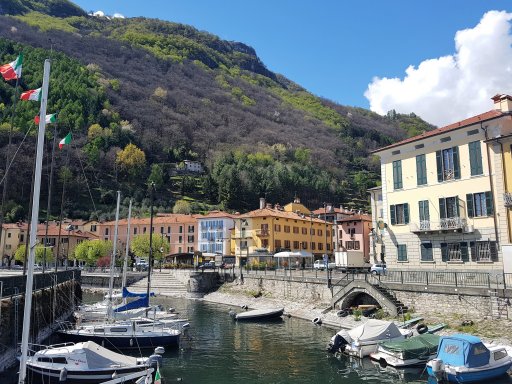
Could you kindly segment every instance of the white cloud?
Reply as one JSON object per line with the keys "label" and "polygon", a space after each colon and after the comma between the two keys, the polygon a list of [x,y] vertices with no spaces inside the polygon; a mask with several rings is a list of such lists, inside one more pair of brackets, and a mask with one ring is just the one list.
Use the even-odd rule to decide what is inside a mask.
{"label": "white cloud", "polygon": [[471,29],[458,31],[455,36],[456,54],[427,60],[420,63],[417,68],[411,65],[406,69],[404,78],[374,78],[365,93],[365,97],[369,100],[371,110],[383,115],[393,108],[400,113],[415,113],[427,121],[440,126],[446,125],[492,109],[491,97],[499,93],[512,94],[512,43],[511,26],[512,14],[504,11],[489,11],[482,18],[477,26]]}

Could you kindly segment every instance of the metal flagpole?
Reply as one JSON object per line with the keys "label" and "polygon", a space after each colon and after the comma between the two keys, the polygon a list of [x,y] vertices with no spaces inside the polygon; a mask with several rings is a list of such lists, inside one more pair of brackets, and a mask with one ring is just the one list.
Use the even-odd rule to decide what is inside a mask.
{"label": "metal flagpole", "polygon": [[30,250],[28,262],[28,271],[26,279],[26,284],[24,308],[23,324],[20,365],[18,381],[18,384],[25,384],[26,378],[26,367],[28,352],[28,347],[31,313],[35,251],[37,236],[37,231],[39,207],[41,180],[45,126],[46,122],[45,118],[46,114],[48,90],[50,70],[50,60],[46,59],[44,63],[44,69],[41,104],[36,157],[36,164],[34,182],[34,196],[32,206],[30,238]]}

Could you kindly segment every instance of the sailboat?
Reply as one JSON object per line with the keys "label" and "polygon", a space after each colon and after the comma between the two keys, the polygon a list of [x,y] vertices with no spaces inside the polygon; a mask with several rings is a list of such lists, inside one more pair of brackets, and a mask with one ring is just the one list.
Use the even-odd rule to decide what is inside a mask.
{"label": "sailboat", "polygon": [[[120,322],[113,319],[112,297],[113,281],[113,268],[110,268],[111,272],[111,278],[109,286],[109,306],[107,310],[108,322],[80,325],[75,328],[64,327],[57,332],[63,341],[70,342],[82,342],[90,340],[106,347],[120,349],[130,349],[153,348],[160,346],[166,347],[178,346],[181,334],[181,330],[176,326],[170,326],[170,324],[156,321],[151,324],[147,322],[141,323],[139,319],[130,319]],[[115,256],[118,231],[119,210],[120,200],[120,192],[118,192],[117,200],[116,219],[116,223],[114,231],[114,245],[113,254]],[[148,268],[148,289],[145,298],[149,305],[150,289],[151,268]],[[152,258],[151,246],[152,234],[152,229],[150,232],[150,261]],[[153,210],[151,206],[151,221],[150,228],[152,228]],[[112,255],[111,266],[114,266],[114,257]]]}
{"label": "sailboat", "polygon": [[[67,379],[67,366],[81,364],[78,360],[66,360],[71,356],[72,346],[61,346],[64,350],[59,349],[55,346],[45,347],[31,355],[29,353],[29,343],[33,286],[34,265],[40,193],[42,168],[44,136],[46,121],[46,113],[50,68],[50,60],[46,59],[44,63],[44,70],[38,130],[32,206],[31,227],[29,240],[30,248],[27,263],[26,288],[25,292],[24,311],[19,373],[18,378],[18,384],[28,384],[27,370],[31,370],[31,380],[48,383],[56,377],[50,374],[51,370],[48,366],[60,368],[56,380]],[[119,364],[121,359],[126,373],[133,373],[134,370],[147,372],[147,367],[139,361],[124,357],[88,343],[90,344],[80,345],[85,354],[85,347],[94,352],[92,360],[97,365],[101,362],[112,367]],[[94,377],[94,368],[88,364],[81,367],[89,378]],[[35,370],[45,363],[48,369]],[[61,351],[67,355],[58,356],[55,351]],[[161,357],[153,359],[159,364]],[[115,372],[110,372],[110,379]],[[98,383],[98,379],[92,382]],[[137,379],[133,378],[132,383]]]}

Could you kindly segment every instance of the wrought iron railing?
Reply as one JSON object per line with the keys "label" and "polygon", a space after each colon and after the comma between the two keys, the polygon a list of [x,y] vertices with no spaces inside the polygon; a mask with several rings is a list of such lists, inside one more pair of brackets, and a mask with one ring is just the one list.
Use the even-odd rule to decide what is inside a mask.
{"label": "wrought iron railing", "polygon": [[505,192],[503,196],[504,196],[504,200],[506,208],[507,207],[512,207],[512,193],[508,192]]}

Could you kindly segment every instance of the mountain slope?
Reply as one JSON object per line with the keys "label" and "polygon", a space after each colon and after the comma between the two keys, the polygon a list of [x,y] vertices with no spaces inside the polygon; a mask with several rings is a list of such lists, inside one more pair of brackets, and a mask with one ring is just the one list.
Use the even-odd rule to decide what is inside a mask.
{"label": "mountain slope", "polygon": [[[86,16],[79,12],[72,13],[73,5],[63,0],[46,1],[47,10],[35,7],[33,1],[6,0],[12,10],[15,4],[25,7],[23,11],[11,12],[15,17],[0,17],[0,36],[4,36],[0,59],[7,63],[18,50],[32,47],[52,49],[55,63],[77,60],[74,72],[61,68],[51,73],[57,80],[74,79],[68,84],[84,91],[78,95],[52,89],[49,106],[60,109],[58,134],[73,130],[76,141],[69,166],[74,177],[67,186],[77,191],[78,201],[68,198],[67,203],[69,214],[85,215],[92,209],[79,168],[72,160],[83,159],[85,171],[91,181],[94,198],[99,204],[110,204],[116,187],[141,202],[146,193],[144,184],[150,175],[163,174],[157,195],[163,208],[170,207],[176,198],[188,196],[231,209],[250,209],[256,205],[259,197],[265,194],[270,201],[287,202],[297,193],[307,205],[316,206],[325,201],[337,204],[367,200],[365,189],[378,181],[379,163],[368,155],[369,150],[406,137],[406,129],[400,127],[400,114],[393,119],[358,108],[345,107],[316,97],[289,80],[268,70],[250,47],[241,43],[221,41],[218,37],[180,24],[140,18],[111,20]],[[116,161],[116,153],[130,142],[143,150],[147,161],[139,173],[124,172]],[[198,159],[207,166],[207,174],[201,177],[175,177],[171,165],[186,159]],[[16,124],[21,132],[25,131],[35,106],[17,112]],[[8,110],[13,87],[5,84],[0,88],[0,95]],[[49,4],[58,3],[68,17],[56,18]],[[25,88],[37,84],[26,69]],[[430,125],[413,116],[420,129],[431,129]],[[5,126],[10,119],[7,112],[1,120]],[[93,103],[82,95],[93,94]],[[5,129],[0,138],[5,145]],[[60,167],[67,160],[60,159]]]}

